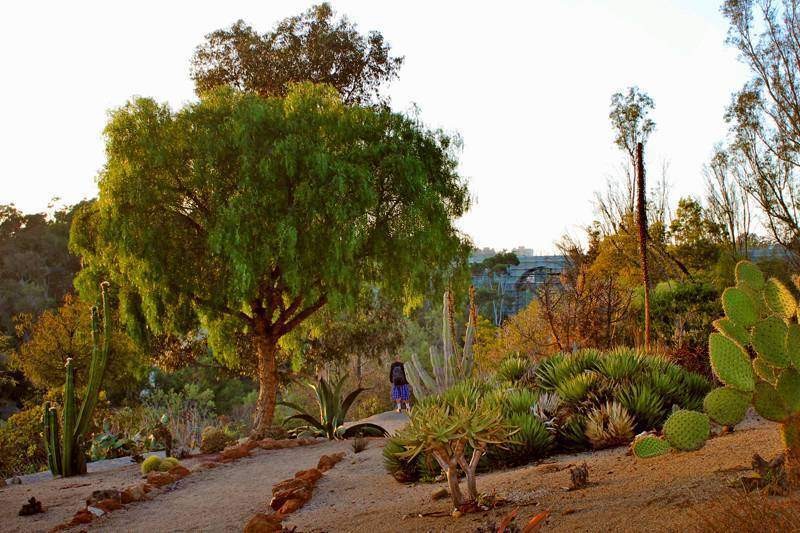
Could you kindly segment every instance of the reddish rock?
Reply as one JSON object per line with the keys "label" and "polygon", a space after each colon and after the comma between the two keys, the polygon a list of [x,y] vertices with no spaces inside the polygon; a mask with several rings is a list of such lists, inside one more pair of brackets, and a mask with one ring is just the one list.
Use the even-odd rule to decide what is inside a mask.
{"label": "reddish rock", "polygon": [[344,452],[334,453],[336,454],[326,455],[322,455],[319,460],[317,467],[320,471],[325,472],[329,470],[335,466],[339,462],[344,458]]}
{"label": "reddish rock", "polygon": [[108,513],[122,508],[122,505],[119,500],[111,498],[99,501],[94,506]]}
{"label": "reddish rock", "polygon": [[87,524],[91,522],[94,518],[94,516],[88,509],[84,508],[75,513],[69,524],[71,526],[82,524]]}
{"label": "reddish rock", "polygon": [[275,449],[276,441],[273,439],[269,438],[265,438],[265,439],[258,441],[256,441],[258,446],[263,449],[268,450]]}
{"label": "reddish rock", "polygon": [[295,474],[295,479],[303,479],[310,482],[310,483],[314,484],[321,478],[323,474],[320,470],[316,468],[300,471]]}
{"label": "reddish rock", "polygon": [[146,498],[146,489],[145,491],[146,484],[140,484],[128,487],[123,490],[121,494],[121,503],[126,504],[133,502],[140,501]]}
{"label": "reddish rock", "polygon": [[270,533],[282,531],[281,521],[281,517],[274,514],[270,515],[259,513],[251,518],[244,527],[244,533]]}
{"label": "reddish rock", "polygon": [[193,467],[191,471],[198,471],[211,469],[215,468],[220,465],[219,464],[219,463],[211,461],[207,461],[198,464]]}
{"label": "reddish rock", "polygon": [[286,501],[279,509],[278,514],[285,516],[294,512],[301,508],[307,501],[299,498],[293,498]]}
{"label": "reddish rock", "polygon": [[175,482],[177,478],[166,472],[162,472],[154,471],[147,474],[147,483],[156,487],[161,487]]}
{"label": "reddish rock", "polygon": [[259,447],[259,441],[249,440],[240,445],[245,448],[249,451],[251,451]]}
{"label": "reddish rock", "polygon": [[250,455],[250,451],[247,447],[242,445],[227,448],[221,452],[221,462],[228,462],[232,461],[246,457]]}
{"label": "reddish rock", "polygon": [[176,465],[167,472],[177,479],[181,479],[189,475],[190,475],[191,471],[187,468],[181,465]]}
{"label": "reddish rock", "polygon": [[300,499],[306,501],[310,499],[313,488],[313,484],[306,480],[294,478],[294,479],[285,480],[275,485],[272,490],[273,497],[270,502],[270,507],[274,510],[278,510],[283,506],[285,502],[291,499]]}

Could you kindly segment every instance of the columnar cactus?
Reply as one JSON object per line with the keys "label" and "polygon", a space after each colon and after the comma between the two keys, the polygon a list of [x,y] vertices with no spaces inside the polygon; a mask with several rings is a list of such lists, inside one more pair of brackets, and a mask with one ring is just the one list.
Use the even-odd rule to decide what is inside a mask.
{"label": "columnar cactus", "polygon": [[785,462],[790,483],[800,487],[800,371],[800,326],[797,314],[797,302],[789,289],[776,279],[766,279],[761,271],[751,262],[742,261],[736,265],[736,286],[725,290],[721,299],[726,316],[714,322],[716,332],[711,334],[709,341],[710,362],[714,373],[724,386],[709,393],[704,402],[704,408],[711,419],[720,424],[731,426],[741,421],[750,403],[763,418],[779,423],[785,447]]}
{"label": "columnar cactus", "polygon": [[100,344],[99,319],[97,306],[92,308],[91,315],[93,349],[86,390],[79,413],[76,413],[74,370],[72,359],[66,361],[66,378],[64,388],[64,404],[62,410],[62,422],[60,431],[58,426],[56,409],[48,402],[44,404],[43,425],[45,446],[48,458],[48,465],[53,475],[61,475],[65,477],[85,473],[84,437],[91,421],[93,411],[98,401],[100,389],[108,358],[110,343],[110,322],[108,318],[106,302],[106,291],[107,283],[102,283],[101,293],[103,312],[103,338]]}
{"label": "columnar cactus", "polygon": [[473,367],[473,353],[472,349],[477,321],[477,310],[474,300],[475,292],[473,287],[469,287],[470,303],[468,320],[463,348],[457,341],[454,317],[454,306],[452,294],[449,290],[444,293],[443,302],[443,353],[439,354],[434,347],[430,347],[430,359],[433,375],[432,377],[419,360],[416,354],[412,354],[412,363],[406,370],[406,374],[417,398],[421,398],[429,395],[441,393],[456,383],[471,376]]}

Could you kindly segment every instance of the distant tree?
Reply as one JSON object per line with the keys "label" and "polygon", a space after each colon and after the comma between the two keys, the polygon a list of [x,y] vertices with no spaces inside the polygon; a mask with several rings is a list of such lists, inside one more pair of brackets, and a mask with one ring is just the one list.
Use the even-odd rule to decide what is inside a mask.
{"label": "distant tree", "polygon": [[746,257],[751,245],[749,239],[751,220],[751,213],[749,197],[741,185],[742,181],[742,174],[735,158],[718,146],[709,164],[705,169],[706,179],[706,200],[709,218],[719,227],[725,240],[729,253],[735,258]]}
{"label": "distant tree", "polygon": [[513,252],[502,251],[470,265],[471,272],[473,276],[485,275],[488,283],[479,285],[476,291],[476,305],[483,314],[490,316],[495,326],[499,326],[506,315],[506,308],[512,301],[513,295],[508,293],[503,278],[508,275],[510,266],[516,266],[520,264],[519,257]]}
{"label": "distant tree", "polygon": [[[16,332],[20,342],[19,346],[12,354],[11,360],[35,386],[44,389],[62,389],[65,377],[64,365],[69,357],[73,360],[77,384],[85,384],[92,352],[90,305],[67,295],[62,306],[57,309],[45,310],[37,319],[28,314],[21,315],[16,318]],[[106,372],[105,387],[112,394],[120,396],[134,395],[144,364],[144,357],[123,331],[114,331],[111,341],[111,354]]]}
{"label": "distant tree", "polygon": [[707,269],[715,263],[719,255],[722,229],[709,217],[706,211],[698,201],[692,198],[681,198],[669,228],[669,234],[672,241],[673,254],[689,267],[695,270]]}
{"label": "distant tree", "polygon": [[228,29],[220,29],[206,36],[207,41],[198,47],[192,61],[192,75],[198,94],[222,85],[228,85],[240,90],[255,92],[263,96],[286,96],[292,83],[307,81],[329,84],[339,92],[344,102],[357,104],[378,103],[383,101],[382,86],[396,77],[404,58],[392,56],[390,47],[379,32],[373,31],[365,35],[359,33],[356,26],[345,17],[335,20],[335,13],[328,3],[322,3],[297,16],[284,19],[273,30],[261,35],[241,20]]}
{"label": "distant tree", "polygon": [[468,209],[468,192],[456,170],[455,143],[443,133],[430,131],[413,120],[384,108],[345,106],[337,92],[327,85],[299,84],[284,98],[264,98],[221,87],[175,113],[150,99],[138,99],[113,112],[105,131],[108,161],[100,177],[97,217],[83,220],[73,242],[82,242],[87,275],[95,268],[106,269],[114,281],[137,297],[121,297],[121,306],[128,320],[143,319],[153,333],[193,331],[201,325],[207,329],[209,345],[220,360],[252,368],[260,386],[253,433],[263,435],[272,422],[277,392],[277,363],[282,339],[330,302],[335,308],[352,308],[364,286],[375,286],[389,299],[408,297],[442,286],[451,269],[465,267],[469,247],[452,222]]}
{"label": "distant tree", "polygon": [[800,253],[800,203],[798,173],[800,162],[800,50],[800,0],[725,0],[722,10],[729,22],[728,43],[737,49],[744,64],[748,66],[753,77],[735,94],[726,114],[733,131],[732,153],[744,167],[743,184],[748,193],[757,203],[765,215],[768,228],[778,242],[796,253]]}

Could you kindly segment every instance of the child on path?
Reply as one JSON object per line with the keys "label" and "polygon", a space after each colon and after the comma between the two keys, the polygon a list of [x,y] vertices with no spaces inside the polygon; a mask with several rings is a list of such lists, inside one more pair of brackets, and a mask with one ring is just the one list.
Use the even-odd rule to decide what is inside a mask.
{"label": "child on path", "polygon": [[396,412],[401,412],[402,405],[404,402],[408,412],[411,408],[410,399],[410,388],[404,370],[404,366],[398,355],[390,367],[389,378],[392,385],[391,392],[391,399],[396,405]]}

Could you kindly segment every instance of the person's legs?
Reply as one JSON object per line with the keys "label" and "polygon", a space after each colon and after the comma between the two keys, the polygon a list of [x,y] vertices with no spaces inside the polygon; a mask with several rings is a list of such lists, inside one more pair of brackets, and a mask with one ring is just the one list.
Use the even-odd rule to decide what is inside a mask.
{"label": "person's legs", "polygon": [[402,407],[402,403],[399,399],[396,403],[396,412],[399,413],[401,412]]}

